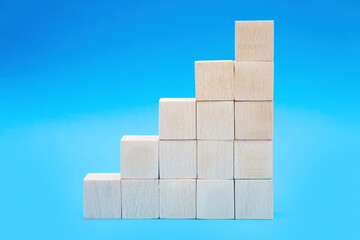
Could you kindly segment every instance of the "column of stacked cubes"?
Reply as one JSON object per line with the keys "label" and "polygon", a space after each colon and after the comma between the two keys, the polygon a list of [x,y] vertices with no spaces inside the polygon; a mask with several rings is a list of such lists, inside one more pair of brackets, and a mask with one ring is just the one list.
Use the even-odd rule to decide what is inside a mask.
{"label": "column of stacked cubes", "polygon": [[84,218],[183,218],[214,219],[271,219],[273,215],[272,172],[273,84],[274,66],[273,61],[274,27],[272,21],[235,22],[235,61],[195,61],[195,83],[196,99],[159,99],[159,136],[124,136],[121,140],[121,174],[88,174],[84,181]]}

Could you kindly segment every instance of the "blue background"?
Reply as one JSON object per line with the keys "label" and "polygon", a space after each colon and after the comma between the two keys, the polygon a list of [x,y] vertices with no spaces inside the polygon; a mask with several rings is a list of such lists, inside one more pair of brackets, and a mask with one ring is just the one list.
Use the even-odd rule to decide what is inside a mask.
{"label": "blue background", "polygon": [[[360,38],[359,1],[338,0],[318,1],[311,0],[297,1],[145,1],[38,1],[2,0],[0,7],[0,239],[132,239],[136,238],[179,239],[196,237],[254,239],[302,239],[307,238],[360,239],[359,221],[360,213],[360,76]],[[274,220],[84,220],[82,216],[82,181],[87,172],[120,172],[120,137],[126,134],[158,134],[158,101],[160,97],[194,97],[194,60],[234,60],[234,20],[275,20],[274,208],[275,214]]]}

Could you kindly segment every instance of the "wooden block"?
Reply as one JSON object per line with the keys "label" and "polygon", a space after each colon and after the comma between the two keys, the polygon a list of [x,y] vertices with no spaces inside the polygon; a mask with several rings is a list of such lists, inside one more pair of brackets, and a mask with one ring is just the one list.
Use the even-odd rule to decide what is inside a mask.
{"label": "wooden block", "polygon": [[83,212],[84,218],[121,218],[121,178],[119,173],[88,173],[83,182]]}
{"label": "wooden block", "polygon": [[236,61],[273,61],[274,49],[274,21],[235,21],[235,57]]}
{"label": "wooden block", "polygon": [[234,219],[234,180],[202,180],[198,179],[197,182],[197,219]]}
{"label": "wooden block", "polygon": [[159,218],[159,191],[158,180],[154,179],[139,180],[132,179],[128,180],[122,180],[122,218]]}
{"label": "wooden block", "polygon": [[235,205],[236,211],[235,215],[236,219],[273,219],[273,184],[272,180],[235,180]]}
{"label": "wooden block", "polygon": [[234,72],[233,61],[195,61],[195,81],[196,99],[201,101],[202,100],[234,100]]}
{"label": "wooden block", "polygon": [[160,174],[160,178],[196,178],[196,140],[160,140],[159,151],[159,156]]}
{"label": "wooden block", "polygon": [[234,175],[235,179],[268,179],[272,178],[273,168],[273,147],[272,140],[235,140],[234,145]]}
{"label": "wooden block", "polygon": [[235,70],[235,100],[273,100],[274,73],[274,62],[234,62]]}
{"label": "wooden block", "polygon": [[235,102],[235,139],[272,139],[273,135],[273,101],[265,101],[263,102]]}
{"label": "wooden block", "polygon": [[233,179],[233,141],[213,140],[198,140],[198,178],[217,179]]}
{"label": "wooden block", "polygon": [[158,136],[124,136],[121,140],[121,172],[123,178],[136,178],[140,179],[147,178],[157,179],[159,175],[158,172],[158,143],[159,141]]}
{"label": "wooden block", "polygon": [[197,102],[197,138],[205,140],[234,140],[234,101],[218,101],[216,102]]}
{"label": "wooden block", "polygon": [[196,218],[196,179],[179,179],[175,180],[165,179],[160,179],[160,218]]}
{"label": "wooden block", "polygon": [[186,98],[181,99],[167,98],[162,98],[159,102],[159,139],[196,139],[196,100],[193,98],[186,99]]}

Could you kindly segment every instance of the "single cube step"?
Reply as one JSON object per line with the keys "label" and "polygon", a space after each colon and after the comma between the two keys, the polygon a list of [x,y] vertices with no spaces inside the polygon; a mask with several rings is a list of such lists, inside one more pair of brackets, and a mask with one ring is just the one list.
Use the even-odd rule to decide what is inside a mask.
{"label": "single cube step", "polygon": [[236,214],[235,212],[236,219],[273,219],[273,184],[272,180],[235,180],[235,202]]}
{"label": "single cube step", "polygon": [[233,141],[225,140],[198,140],[198,178],[213,179],[233,179]]}
{"label": "single cube step", "polygon": [[234,72],[233,61],[195,61],[195,82],[196,98],[198,101],[215,100],[234,100]]}
{"label": "single cube step", "polygon": [[235,100],[273,100],[274,73],[274,62],[234,62],[235,70]]}
{"label": "single cube step", "polygon": [[235,179],[271,179],[273,172],[273,147],[272,140],[234,140],[234,175]]}
{"label": "single cube step", "polygon": [[196,218],[196,179],[175,179],[177,180],[169,179],[160,179],[160,218],[185,218],[192,219]]}
{"label": "single cube step", "polygon": [[234,140],[234,101],[216,101],[214,102],[197,102],[197,138],[204,140]]}
{"label": "single cube step", "polygon": [[235,57],[236,61],[273,61],[274,49],[274,21],[235,21]]}
{"label": "single cube step", "polygon": [[140,180],[131,179],[127,180],[122,180],[122,218],[159,218],[159,212],[158,208],[159,204],[159,191],[158,180],[152,179]]}
{"label": "single cube step", "polygon": [[123,178],[142,179],[157,179],[159,175],[158,172],[158,146],[159,140],[158,136],[124,136],[121,140],[121,172]]}
{"label": "single cube step", "polygon": [[159,158],[160,174],[160,178],[196,178],[196,140],[160,140],[159,147]]}
{"label": "single cube step", "polygon": [[273,135],[273,101],[266,101],[262,102],[258,101],[259,102],[235,102],[235,139],[272,139]]}
{"label": "single cube step", "polygon": [[90,173],[83,179],[83,212],[84,218],[88,219],[99,218],[121,218],[121,178],[120,173]]}
{"label": "single cube step", "polygon": [[193,98],[162,98],[159,102],[159,139],[196,139],[196,100]]}
{"label": "single cube step", "polygon": [[197,182],[197,219],[234,219],[234,180],[202,180],[198,179]]}

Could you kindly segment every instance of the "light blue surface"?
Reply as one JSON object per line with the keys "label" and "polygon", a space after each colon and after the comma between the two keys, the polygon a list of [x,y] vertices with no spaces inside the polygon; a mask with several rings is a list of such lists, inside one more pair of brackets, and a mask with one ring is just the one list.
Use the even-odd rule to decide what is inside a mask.
{"label": "light blue surface", "polygon": [[[96,1],[9,1],[0,2],[0,239],[131,239],[140,238],[171,239],[199,238],[266,239],[360,239],[359,227],[360,207],[360,79],[359,75],[360,57],[360,23],[358,15],[360,10],[358,1],[260,1],[150,1],[146,2]],[[157,134],[158,98],[163,97],[194,97],[194,60],[234,60],[234,20],[275,19],[275,100],[274,145],[274,221],[236,220],[83,220],[82,215],[82,181],[87,172],[120,172],[120,137],[125,134]]]}

